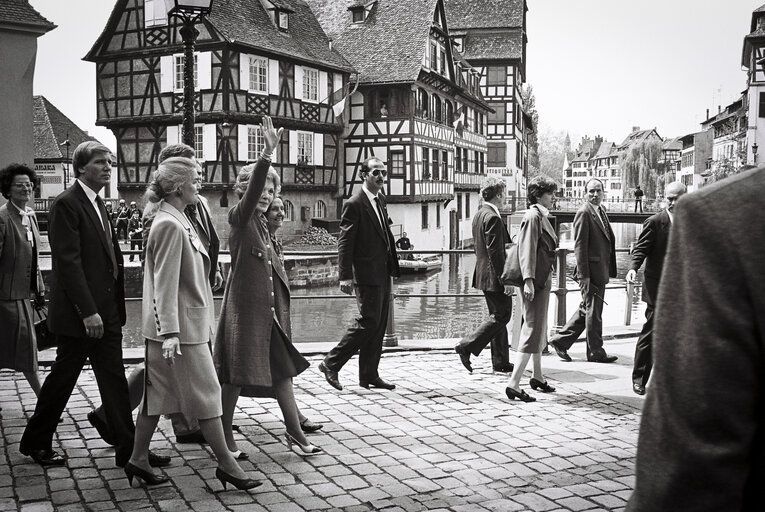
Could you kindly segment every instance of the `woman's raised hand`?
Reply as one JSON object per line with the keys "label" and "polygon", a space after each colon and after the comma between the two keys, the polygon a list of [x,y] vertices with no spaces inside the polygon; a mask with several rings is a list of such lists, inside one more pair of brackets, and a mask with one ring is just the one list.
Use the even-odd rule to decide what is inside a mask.
{"label": "woman's raised hand", "polygon": [[265,148],[265,153],[271,154],[277,146],[281,138],[283,128],[275,129],[270,116],[263,116],[261,124],[261,131],[263,135]]}

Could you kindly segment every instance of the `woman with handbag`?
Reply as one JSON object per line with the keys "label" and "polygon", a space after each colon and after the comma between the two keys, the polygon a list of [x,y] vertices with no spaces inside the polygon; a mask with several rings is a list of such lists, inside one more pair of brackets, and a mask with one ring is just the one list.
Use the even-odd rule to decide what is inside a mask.
{"label": "woman with handbag", "polygon": [[33,197],[36,175],[28,166],[12,164],[0,170],[0,192],[9,201],[0,208],[0,330],[3,334],[0,344],[0,367],[22,372],[35,393],[39,396],[41,385],[38,373],[37,345],[31,300],[34,296],[36,307],[43,308],[45,287],[38,263],[40,240],[38,225],[33,209],[26,206]]}
{"label": "woman with handbag", "polygon": [[510,400],[518,399],[524,402],[532,402],[536,400],[520,388],[520,381],[529,359],[533,356],[533,373],[530,383],[531,388],[547,393],[556,391],[547,382],[542,373],[541,360],[541,353],[546,343],[547,316],[551,285],[552,270],[558,239],[553,227],[547,218],[552,204],[557,185],[553,180],[545,176],[538,176],[529,183],[527,190],[527,198],[529,205],[520,227],[518,249],[518,260],[523,281],[522,290],[523,314],[524,322],[521,331],[515,366],[506,389],[506,394]]}

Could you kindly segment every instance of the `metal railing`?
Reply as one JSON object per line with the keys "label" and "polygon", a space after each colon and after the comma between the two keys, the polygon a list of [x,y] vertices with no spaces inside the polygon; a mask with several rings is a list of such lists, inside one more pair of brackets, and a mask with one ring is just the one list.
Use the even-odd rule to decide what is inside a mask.
{"label": "metal railing", "polygon": [[[602,204],[608,212],[621,213],[626,213],[635,212],[635,198],[616,198],[612,199],[604,198]],[[553,205],[553,210],[575,211],[585,203],[587,198],[557,197],[556,195]],[[642,201],[642,212],[660,212],[665,206],[665,201],[660,198],[650,198],[644,197]],[[516,209],[525,209],[527,204],[527,200],[526,196],[518,196],[506,198],[506,205],[510,206]]]}

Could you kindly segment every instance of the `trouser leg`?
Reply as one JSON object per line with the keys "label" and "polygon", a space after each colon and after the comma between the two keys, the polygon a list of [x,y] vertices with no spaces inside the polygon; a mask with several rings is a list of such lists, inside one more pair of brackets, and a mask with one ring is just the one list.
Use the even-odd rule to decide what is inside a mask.
{"label": "trouser leg", "polygon": [[652,367],[652,356],[651,343],[653,331],[653,324],[654,310],[653,305],[647,304],[645,313],[646,319],[636,344],[634,363],[632,375],[633,382],[640,385],[645,386],[649,378]]}

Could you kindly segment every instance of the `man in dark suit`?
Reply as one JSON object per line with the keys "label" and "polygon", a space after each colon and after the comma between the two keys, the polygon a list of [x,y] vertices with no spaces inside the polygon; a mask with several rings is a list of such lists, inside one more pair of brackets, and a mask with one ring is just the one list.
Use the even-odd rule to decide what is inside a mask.
{"label": "man in dark suit", "polygon": [[382,190],[385,184],[387,172],[381,159],[372,157],[361,163],[360,174],[363,181],[361,189],[343,204],[338,244],[340,289],[344,293],[350,294],[355,291],[360,314],[354,326],[350,327],[338,345],[331,350],[319,366],[328,383],[337,389],[342,390],[337,373],[355,353],[359,351],[359,384],[363,387],[394,389],[395,385],[385,381],[379,376],[378,368],[382,352],[382,344],[387,322],[391,284],[391,278],[399,275],[398,259]]}
{"label": "man in dark suit", "polygon": [[627,282],[634,282],[637,271],[646,260],[645,281],[642,288],[642,299],[646,304],[645,315],[646,319],[639,337],[637,341],[632,376],[634,392],[639,395],[645,394],[645,387],[650,375],[652,365],[651,342],[653,331],[654,305],[657,294],[672,221],[674,206],[678,198],[687,192],[687,187],[680,182],[674,182],[666,186],[665,197],[668,203],[666,210],[649,217],[643,224],[643,229],[633,250],[631,258],[631,267],[626,276]]}
{"label": "man in dark suit", "polygon": [[761,491],[765,478],[765,288],[765,266],[761,263],[765,248],[765,230],[761,224],[765,183],[765,168],[761,167],[735,175],[682,197],[675,208],[665,263],[667,270],[662,276],[657,300],[654,339],[654,365],[652,383],[644,405],[637,448],[635,488],[626,508],[628,512],[671,511],[676,512],[765,511],[765,494]]}
{"label": "man in dark suit", "polygon": [[[52,438],[86,360],[90,361],[115,439],[115,463],[124,467],[132,452],[134,429],[122,356],[122,327],[126,318],[124,297],[123,258],[104,205],[97,193],[111,180],[111,151],[95,140],[78,145],[73,156],[73,165],[76,182],[57,197],[50,208],[49,235],[52,257],[51,291],[48,322],[49,329],[57,336],[58,347],[56,360],[42,388],[35,410],[22,436],[19,448],[22,454],[28,455],[43,466],[65,464],[65,458],[52,450]],[[169,458],[151,457],[155,465],[169,464]]]}
{"label": "man in dark suit", "polygon": [[605,287],[611,277],[616,277],[615,236],[605,211],[600,204],[603,198],[603,184],[598,178],[591,178],[586,185],[586,203],[576,212],[574,220],[575,253],[577,268],[577,276],[583,298],[577,310],[559,332],[551,338],[549,343],[563,361],[572,361],[567,351],[586,328],[587,360],[592,362],[609,363],[616,361],[617,356],[608,356],[603,348],[602,331],[602,311],[604,299]]}
{"label": "man in dark suit", "polygon": [[510,374],[514,367],[509,361],[509,346],[506,326],[511,319],[512,309],[512,286],[503,284],[501,278],[506,256],[506,244],[510,243],[510,237],[498,210],[504,204],[505,183],[501,178],[488,177],[483,183],[480,192],[484,202],[472,220],[472,230],[476,259],[472,286],[483,291],[489,312],[489,318],[480,325],[473,333],[462,339],[454,348],[468,372],[472,372],[471,354],[477,356],[490,342],[493,370]]}

